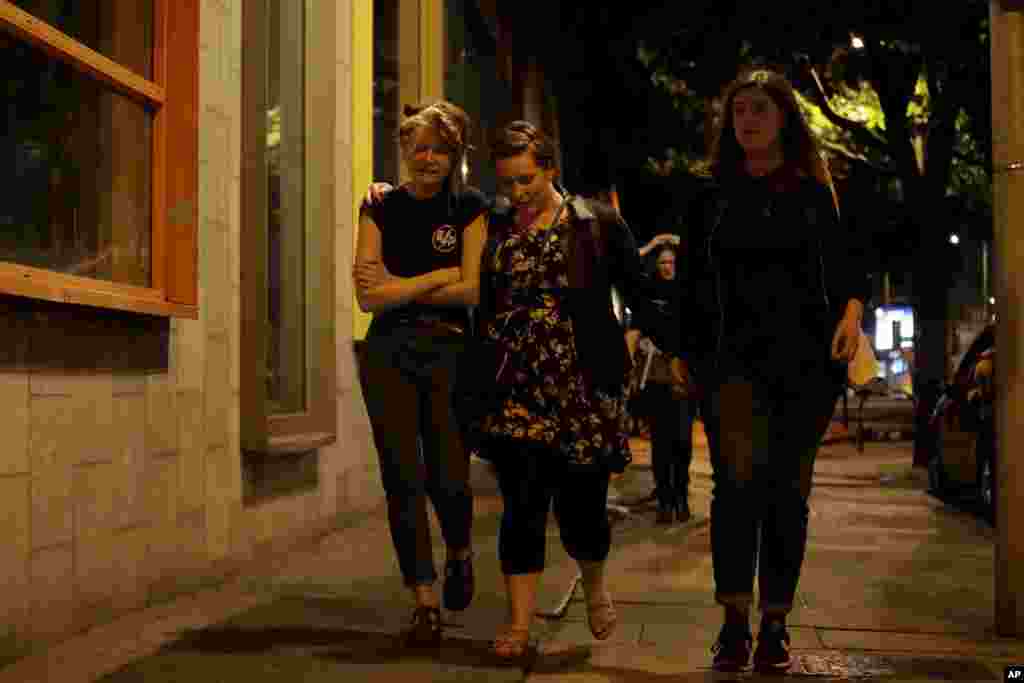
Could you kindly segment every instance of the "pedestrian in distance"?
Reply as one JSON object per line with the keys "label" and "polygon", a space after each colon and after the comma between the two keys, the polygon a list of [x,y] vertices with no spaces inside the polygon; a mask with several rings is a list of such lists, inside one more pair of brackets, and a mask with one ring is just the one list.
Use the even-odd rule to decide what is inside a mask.
{"label": "pedestrian in distance", "polygon": [[[692,433],[696,403],[692,399],[678,396],[672,385],[648,380],[636,402],[648,417],[651,430],[652,467],[655,483],[654,495],[658,506],[656,521],[660,524],[689,521],[691,515],[688,497],[689,473],[692,457]],[[648,304],[633,319],[637,326],[650,330],[650,341],[660,350],[678,348],[681,329],[680,309],[683,292],[677,280],[681,257],[677,239],[668,234],[668,239],[661,239],[650,251],[654,261]]]}
{"label": "pedestrian in distance", "polygon": [[410,646],[436,646],[441,640],[441,603],[434,589],[436,578],[426,500],[430,499],[438,516],[447,551],[442,601],[447,609],[464,610],[474,594],[471,537],[473,500],[469,480],[469,462],[451,406],[457,360],[465,345],[469,309],[478,300],[480,255],[486,232],[484,216],[489,203],[479,191],[464,184],[463,167],[472,121],[462,109],[444,100],[422,106],[406,107],[398,133],[402,159],[412,180],[380,200],[361,207],[353,276],[358,304],[363,311],[374,313],[359,365],[361,384],[378,454],[392,540],[404,582],[414,595],[415,607],[403,640]]}
{"label": "pedestrian in distance", "polygon": [[686,221],[688,249],[681,331],[684,365],[698,385],[713,470],[711,537],[716,601],[724,607],[724,623],[713,649],[715,669],[738,670],[749,667],[753,638],[749,622],[756,576],[761,620],[753,666],[760,671],[785,671],[791,664],[786,618],[792,608],[806,547],[812,474],[817,450],[844,384],[847,364],[856,351],[868,282],[845,222],[839,217],[827,169],[816,142],[801,113],[792,87],[783,76],[765,69],[746,73],[725,90],[721,118],[711,155],[711,182]]}

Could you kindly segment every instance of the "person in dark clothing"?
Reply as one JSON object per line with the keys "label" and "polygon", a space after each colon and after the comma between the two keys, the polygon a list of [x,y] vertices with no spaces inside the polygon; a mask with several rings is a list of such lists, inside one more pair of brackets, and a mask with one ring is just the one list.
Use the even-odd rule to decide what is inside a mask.
{"label": "person in dark clothing", "polygon": [[711,182],[686,222],[689,247],[684,281],[689,294],[683,301],[680,375],[690,373],[700,388],[701,410],[709,441],[714,485],[711,509],[711,535],[716,601],[725,607],[725,622],[713,649],[715,669],[734,670],[748,668],[752,641],[749,617],[757,575],[762,616],[754,664],[758,670],[785,671],[791,664],[785,620],[792,607],[805,551],[814,460],[857,345],[868,281],[848,237],[849,228],[838,215],[826,166],[786,78],[764,69],[743,75],[725,91],[723,114],[712,153]]}
{"label": "person in dark clothing", "polygon": [[362,388],[378,454],[387,503],[390,530],[402,575],[416,602],[411,625],[404,635],[408,645],[437,645],[441,634],[440,603],[432,587],[436,580],[426,499],[433,503],[447,548],[447,561],[443,595],[445,608],[464,610],[472,598],[474,585],[471,548],[472,494],[469,483],[469,460],[451,409],[456,359],[464,348],[469,306],[478,302],[479,267],[486,231],[484,217],[489,204],[478,190],[464,186],[462,172],[470,126],[469,117],[458,107],[442,100],[424,107],[407,107],[399,132],[400,147],[412,181],[378,201],[362,205],[353,275],[360,309],[374,314],[359,365]]}
{"label": "person in dark clothing", "polygon": [[[691,400],[677,397],[669,385],[659,383],[647,382],[640,402],[648,417],[651,426],[652,466],[655,482],[655,496],[658,502],[657,523],[669,524],[675,521],[686,522],[692,517],[688,502],[689,472],[692,456],[692,433],[695,405]],[[634,319],[638,326],[650,330],[649,337],[659,349],[678,349],[681,328],[680,309],[683,293],[678,283],[679,251],[673,242],[663,242],[653,248],[654,266],[649,287],[650,297],[649,305],[638,312]]]}

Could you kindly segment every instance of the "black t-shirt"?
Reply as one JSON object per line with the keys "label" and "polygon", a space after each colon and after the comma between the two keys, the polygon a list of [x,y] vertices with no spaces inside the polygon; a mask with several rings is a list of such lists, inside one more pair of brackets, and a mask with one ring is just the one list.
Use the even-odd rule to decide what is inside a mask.
{"label": "black t-shirt", "polygon": [[[401,277],[414,277],[437,269],[461,266],[464,230],[490,206],[485,196],[476,188],[467,188],[458,194],[442,191],[427,199],[417,199],[404,187],[391,192],[378,204],[365,210],[377,226],[381,234],[383,263],[391,274]],[[375,316],[375,326],[382,324],[384,320],[423,315],[440,316],[452,322],[463,323],[468,319],[465,307],[446,308],[410,303]]]}

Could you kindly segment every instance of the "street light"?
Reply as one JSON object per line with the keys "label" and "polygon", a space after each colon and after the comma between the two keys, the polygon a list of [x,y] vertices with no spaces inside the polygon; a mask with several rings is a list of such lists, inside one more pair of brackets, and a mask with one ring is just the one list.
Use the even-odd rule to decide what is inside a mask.
{"label": "street light", "polygon": [[954,245],[958,245],[960,242],[960,236],[955,233],[954,233],[950,235],[949,239],[950,243]]}
{"label": "street light", "polygon": [[995,305],[996,302],[994,297],[990,297],[989,300],[989,304],[991,305]]}
{"label": "street light", "polygon": [[864,48],[864,42],[862,38],[858,36],[851,34],[851,46],[855,49],[859,50]]}

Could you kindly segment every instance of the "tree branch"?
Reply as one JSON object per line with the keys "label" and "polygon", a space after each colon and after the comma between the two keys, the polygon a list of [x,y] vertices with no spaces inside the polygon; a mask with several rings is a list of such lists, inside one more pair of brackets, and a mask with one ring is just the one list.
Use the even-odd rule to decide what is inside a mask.
{"label": "tree branch", "polygon": [[966,154],[955,149],[952,150],[952,158],[956,160],[970,165],[977,166],[990,174],[992,170],[990,162],[985,159],[980,159],[976,156]]}
{"label": "tree branch", "polygon": [[892,54],[886,59],[871,49],[868,53],[871,63],[871,82],[878,96],[886,124],[886,132],[889,143],[886,150],[894,162],[909,189],[919,174],[909,123],[906,115],[907,107],[913,93],[921,67],[919,60],[911,57],[899,58]]}
{"label": "tree branch", "polygon": [[850,162],[860,164],[881,175],[894,176],[900,175],[896,170],[887,166],[876,164],[863,155],[853,152],[841,145],[824,140],[820,140],[819,143],[822,147],[839,155]]}
{"label": "tree branch", "polygon": [[815,86],[812,91],[813,99],[827,119],[833,124],[848,132],[861,144],[871,147],[881,146],[885,148],[888,144],[887,140],[862,124],[846,118],[833,111],[829,102],[822,83],[814,67],[809,65],[808,68]]}

